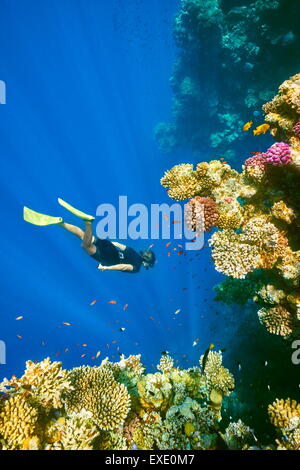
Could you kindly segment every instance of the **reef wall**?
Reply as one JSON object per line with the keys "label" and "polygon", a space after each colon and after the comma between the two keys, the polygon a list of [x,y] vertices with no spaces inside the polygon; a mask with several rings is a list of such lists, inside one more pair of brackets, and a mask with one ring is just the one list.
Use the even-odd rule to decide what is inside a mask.
{"label": "reef wall", "polygon": [[[207,155],[218,152],[227,160],[234,161],[239,148],[243,125],[247,121],[253,120],[257,125],[261,124],[262,117],[259,110],[264,102],[270,100],[278,86],[285,78],[298,72],[298,53],[300,46],[300,26],[297,2],[285,0],[181,0],[180,9],[174,21],[174,36],[178,49],[178,55],[170,80],[174,95],[171,122],[161,122],[156,126],[155,135],[161,152],[168,153],[179,147],[193,149],[196,159],[199,152]],[[243,143],[245,151],[250,150],[247,143]]]}
{"label": "reef wall", "polygon": [[274,138],[279,140],[263,153],[255,153],[244,162],[243,170],[240,174],[222,159],[199,163],[195,170],[192,164],[180,164],[167,171],[161,181],[162,185],[167,188],[169,196],[176,200],[187,200],[186,221],[190,229],[195,229],[195,221],[203,206],[206,217],[204,229],[218,228],[209,241],[216,270],[229,277],[217,289],[217,300],[223,300],[227,303],[237,302],[243,304],[250,298],[259,305],[258,317],[260,321],[270,333],[289,339],[300,338],[300,238],[299,234],[300,218],[299,208],[300,204],[300,165],[300,73],[287,80],[280,86],[278,96],[263,106],[266,121]]}

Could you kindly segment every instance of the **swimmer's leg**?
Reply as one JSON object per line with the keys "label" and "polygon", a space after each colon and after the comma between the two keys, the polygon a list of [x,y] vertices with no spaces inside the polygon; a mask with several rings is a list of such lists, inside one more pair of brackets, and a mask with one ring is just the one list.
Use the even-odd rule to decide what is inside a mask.
{"label": "swimmer's leg", "polygon": [[90,255],[91,255],[95,254],[97,249],[93,242],[95,241],[95,237],[93,235],[92,228],[92,224],[89,220],[85,222],[86,226],[86,230],[84,231],[80,228],[71,224],[70,224],[63,222],[59,225],[69,232],[73,234],[79,238],[82,242],[81,247]]}
{"label": "swimmer's leg", "polygon": [[96,253],[97,249],[93,242],[95,241],[95,237],[93,235],[92,226],[92,222],[87,220],[85,222],[85,229],[84,236],[82,242],[82,247],[89,255],[93,255]]}

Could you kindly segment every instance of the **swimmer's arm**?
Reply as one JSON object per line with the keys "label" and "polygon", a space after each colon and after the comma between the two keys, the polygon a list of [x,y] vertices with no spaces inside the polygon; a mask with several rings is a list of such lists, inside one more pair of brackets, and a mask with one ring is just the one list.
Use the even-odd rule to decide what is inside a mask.
{"label": "swimmer's arm", "polygon": [[125,250],[126,249],[126,245],[122,244],[118,242],[112,242],[113,244],[114,245],[121,250]]}
{"label": "swimmer's arm", "polygon": [[98,269],[103,270],[110,270],[117,271],[130,272],[134,269],[132,265],[128,264],[116,264],[118,265],[108,266],[104,266],[100,265],[99,264]]}

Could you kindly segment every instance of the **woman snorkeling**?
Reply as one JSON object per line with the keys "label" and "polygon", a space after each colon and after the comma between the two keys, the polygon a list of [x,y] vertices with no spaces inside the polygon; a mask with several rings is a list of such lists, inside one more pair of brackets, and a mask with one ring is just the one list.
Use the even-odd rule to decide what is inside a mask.
{"label": "woman snorkeling", "polygon": [[93,235],[92,224],[95,218],[76,209],[61,199],[58,199],[59,204],[77,216],[84,220],[85,224],[85,231],[78,227],[65,222],[61,217],[54,217],[36,212],[24,206],[24,220],[32,224],[41,226],[54,225],[58,225],[79,238],[82,242],[81,246],[89,256],[95,259],[98,263],[97,268],[102,271],[118,271],[130,273],[138,273],[142,265],[147,269],[154,266],[156,260],[155,255],[150,249],[138,253],[132,248],[118,242],[112,242],[106,239],[101,239]]}

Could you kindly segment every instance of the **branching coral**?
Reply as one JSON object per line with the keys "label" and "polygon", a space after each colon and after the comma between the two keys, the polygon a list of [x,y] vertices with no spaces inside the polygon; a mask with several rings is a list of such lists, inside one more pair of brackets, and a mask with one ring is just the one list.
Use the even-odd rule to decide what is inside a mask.
{"label": "branching coral", "polygon": [[70,414],[66,417],[61,417],[48,425],[46,431],[46,435],[45,442],[46,440],[45,450],[93,450],[93,442],[99,434],[99,432],[91,419],[93,414],[82,409],[81,412]]}
{"label": "branching coral", "polygon": [[123,424],[130,408],[130,397],[125,386],[116,382],[111,371],[104,367],[93,367],[83,366],[78,368],[74,368],[70,374],[70,380],[74,390],[66,395],[66,406],[69,413],[82,411],[84,409],[91,412],[94,423],[102,430],[112,430]]}
{"label": "branching coral", "polygon": [[244,450],[249,448],[249,446],[253,441],[253,430],[252,430],[240,420],[234,423],[230,423],[223,437],[227,445],[230,450]]}
{"label": "branching coral", "polygon": [[[223,395],[229,395],[234,388],[234,378],[232,374],[227,369],[222,366],[222,353],[214,351],[209,351],[204,369],[204,373],[206,377],[207,382],[209,391],[215,390],[219,392]],[[204,357],[202,355],[199,361],[202,365]]]}
{"label": "branching coral", "polygon": [[17,395],[6,400],[0,407],[0,442],[3,439],[2,443],[3,449],[25,449],[31,439],[32,441],[38,433],[38,420],[39,416],[37,407],[32,404],[28,399],[21,395]]}
{"label": "branching coral", "polygon": [[28,395],[34,396],[35,400],[42,406],[46,408],[60,408],[63,406],[62,399],[62,394],[72,389],[70,382],[68,378],[67,372],[62,369],[62,364],[59,362],[51,362],[50,358],[47,358],[38,364],[31,361],[26,361],[26,369],[24,375],[19,379],[14,377],[10,380],[4,379],[0,386],[0,390],[6,392],[9,390],[14,392],[17,391],[26,391],[27,396]]}

